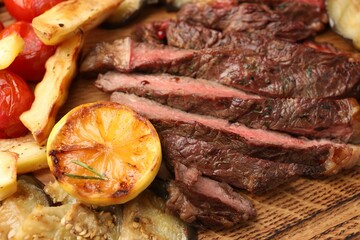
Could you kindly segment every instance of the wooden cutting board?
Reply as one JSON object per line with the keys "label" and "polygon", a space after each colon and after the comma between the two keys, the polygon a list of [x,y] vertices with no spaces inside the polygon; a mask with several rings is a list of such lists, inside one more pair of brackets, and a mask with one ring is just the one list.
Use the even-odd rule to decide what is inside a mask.
{"label": "wooden cutting board", "polygon": [[[258,216],[255,220],[239,225],[231,229],[221,231],[199,230],[199,239],[293,239],[297,240],[316,239],[360,239],[360,166],[325,179],[300,179],[290,184],[283,186],[264,195],[259,196],[248,194],[254,203]],[[175,17],[172,13],[167,13],[164,9],[145,9],[135,21],[121,28],[111,30],[98,28],[86,34],[85,53],[99,41],[111,41],[129,34],[137,23],[155,20],[162,20]],[[86,79],[79,77],[72,82],[68,100],[59,113],[59,117],[79,104],[109,99],[109,95],[98,90],[93,85],[95,79]],[[352,47],[341,38],[329,31],[317,38],[318,41],[332,42],[347,51],[353,51]],[[0,19],[7,25],[12,21],[3,8],[0,12]]]}

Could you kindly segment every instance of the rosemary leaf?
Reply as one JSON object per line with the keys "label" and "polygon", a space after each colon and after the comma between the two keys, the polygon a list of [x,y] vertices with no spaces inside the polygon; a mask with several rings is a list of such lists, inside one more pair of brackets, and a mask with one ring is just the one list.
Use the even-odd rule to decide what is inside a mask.
{"label": "rosemary leaf", "polygon": [[102,179],[103,180],[107,180],[104,174],[101,174],[94,169],[88,165],[82,162],[78,161],[74,160],[76,161],[72,161],[72,163],[76,164],[88,170],[98,176],[98,178]]}
{"label": "rosemary leaf", "polygon": [[97,180],[105,180],[107,179],[102,177],[88,176],[80,175],[72,174],[64,173],[65,176],[73,178],[82,179]]}

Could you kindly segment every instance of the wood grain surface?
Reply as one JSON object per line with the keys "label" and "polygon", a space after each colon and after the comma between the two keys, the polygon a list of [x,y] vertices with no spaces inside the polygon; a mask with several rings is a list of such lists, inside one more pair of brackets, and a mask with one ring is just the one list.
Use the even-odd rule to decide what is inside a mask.
{"label": "wood grain surface", "polygon": [[[239,225],[231,229],[220,231],[199,230],[199,239],[297,239],[301,240],[310,239],[360,239],[360,166],[334,176],[323,179],[301,179],[281,187],[264,195],[259,196],[248,194],[254,203],[258,216],[255,220]],[[109,30],[99,28],[87,33],[84,54],[97,42],[102,41],[110,41],[128,35],[137,23],[159,19],[174,17],[174,15],[161,9],[146,9],[136,21],[121,28]],[[93,85],[95,79],[85,79],[80,76],[73,81],[67,102],[60,112],[58,118],[77,105],[84,103],[109,99],[109,95],[98,90]],[[353,51],[352,47],[344,40],[330,31],[328,32],[316,38],[320,41],[333,42],[338,46],[348,51]],[[12,21],[3,9],[0,14],[0,18],[7,25]]]}

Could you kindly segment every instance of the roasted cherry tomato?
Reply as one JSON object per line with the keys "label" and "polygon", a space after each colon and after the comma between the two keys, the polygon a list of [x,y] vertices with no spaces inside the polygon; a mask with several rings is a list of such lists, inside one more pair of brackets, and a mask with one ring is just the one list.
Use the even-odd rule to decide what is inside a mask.
{"label": "roasted cherry tomato", "polygon": [[0,32],[0,39],[11,34],[11,33],[15,32],[21,36],[24,39],[25,43],[24,49],[22,51],[15,59],[13,63],[8,68],[27,81],[41,81],[45,73],[45,64],[48,58],[53,55],[56,49],[56,46],[50,46],[46,45],[38,38],[33,29],[30,23],[19,21],[7,27]]}
{"label": "roasted cherry tomato", "polygon": [[33,18],[41,14],[52,7],[60,2],[64,1],[62,0],[4,0],[5,7],[12,17],[14,17],[16,20],[21,21],[31,22]]}
{"label": "roasted cherry tomato", "polygon": [[24,80],[19,76],[12,72],[8,70],[0,70],[0,134],[0,138],[5,138],[20,137],[28,132],[27,128],[23,125],[19,118],[22,113],[30,108],[32,103],[34,99],[34,95],[32,91]]}
{"label": "roasted cherry tomato", "polygon": [[4,26],[2,22],[0,22],[0,31],[4,29]]}

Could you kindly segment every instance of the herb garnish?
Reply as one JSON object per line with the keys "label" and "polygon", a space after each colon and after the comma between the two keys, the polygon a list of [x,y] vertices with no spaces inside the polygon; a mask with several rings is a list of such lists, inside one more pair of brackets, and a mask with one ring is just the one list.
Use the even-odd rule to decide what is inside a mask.
{"label": "herb garnish", "polygon": [[84,179],[101,180],[107,180],[105,174],[101,174],[94,169],[88,165],[82,162],[78,161],[72,161],[72,163],[73,163],[80,166],[97,175],[97,177],[95,176],[86,176],[73,174],[65,173],[63,174],[66,176],[79,179]]}

